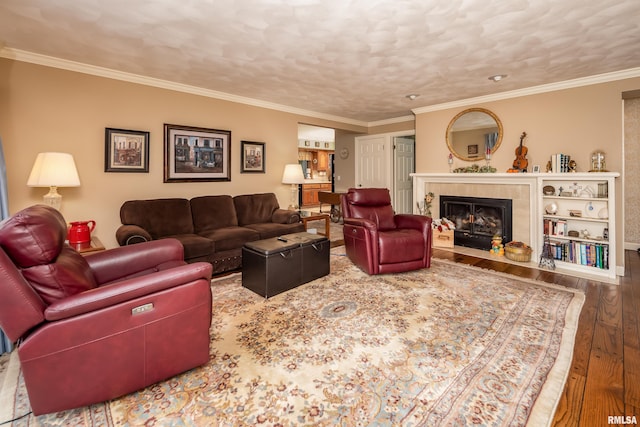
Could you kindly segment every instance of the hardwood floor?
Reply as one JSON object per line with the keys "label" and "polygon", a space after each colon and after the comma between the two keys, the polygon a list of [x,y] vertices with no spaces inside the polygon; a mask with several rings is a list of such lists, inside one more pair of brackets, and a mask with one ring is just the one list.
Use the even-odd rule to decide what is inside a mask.
{"label": "hardwood floor", "polygon": [[610,424],[609,416],[635,416],[640,423],[640,257],[636,251],[625,251],[625,276],[620,278],[620,285],[615,285],[561,274],[548,270],[540,270],[456,253],[444,250],[434,249],[433,256],[459,262],[579,289],[585,292],[585,302],[581,312],[576,339],[571,370],[555,415],[553,426],[578,426],[582,427],[603,426]]}

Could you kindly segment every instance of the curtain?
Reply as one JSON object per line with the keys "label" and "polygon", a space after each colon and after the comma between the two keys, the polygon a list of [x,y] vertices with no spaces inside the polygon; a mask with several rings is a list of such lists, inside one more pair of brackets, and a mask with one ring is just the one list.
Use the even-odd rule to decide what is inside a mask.
{"label": "curtain", "polygon": [[[8,201],[7,176],[6,175],[6,166],[1,137],[0,140],[0,220],[3,220],[9,216]],[[0,354],[11,351],[12,349],[12,344],[6,335],[5,335],[0,328]]]}

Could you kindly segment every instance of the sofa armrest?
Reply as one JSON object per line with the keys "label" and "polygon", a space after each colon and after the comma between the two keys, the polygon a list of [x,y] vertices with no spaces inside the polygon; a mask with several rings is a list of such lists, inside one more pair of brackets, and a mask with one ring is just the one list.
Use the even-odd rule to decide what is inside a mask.
{"label": "sofa armrest", "polygon": [[150,270],[161,270],[163,263],[184,264],[184,247],[177,239],[167,238],[129,246],[124,246],[93,253],[85,258],[98,284],[103,284],[142,272]]}
{"label": "sofa armrest", "polygon": [[153,240],[152,236],[144,229],[142,227],[135,225],[121,225],[116,231],[116,238],[120,246],[124,246],[132,244],[144,242]]}
{"label": "sofa armrest", "polygon": [[300,215],[297,211],[281,209],[276,209],[272,215],[272,223],[289,224],[297,223],[301,221]]}
{"label": "sofa armrest", "polygon": [[212,264],[204,262],[199,262],[173,268],[107,285],[86,291],[55,302],[45,309],[45,319],[49,321],[55,321],[91,312],[147,295],[199,280],[205,280],[210,281],[212,272]]}

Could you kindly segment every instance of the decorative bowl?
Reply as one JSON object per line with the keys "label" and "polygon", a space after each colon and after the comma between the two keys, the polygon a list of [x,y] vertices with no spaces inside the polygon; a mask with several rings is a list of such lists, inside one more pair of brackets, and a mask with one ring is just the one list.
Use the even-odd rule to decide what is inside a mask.
{"label": "decorative bowl", "polygon": [[511,260],[521,262],[529,262],[531,258],[532,249],[527,245],[521,242],[513,241],[505,244],[505,257]]}
{"label": "decorative bowl", "polygon": [[555,195],[555,189],[553,186],[549,185],[543,187],[543,194],[549,196]]}

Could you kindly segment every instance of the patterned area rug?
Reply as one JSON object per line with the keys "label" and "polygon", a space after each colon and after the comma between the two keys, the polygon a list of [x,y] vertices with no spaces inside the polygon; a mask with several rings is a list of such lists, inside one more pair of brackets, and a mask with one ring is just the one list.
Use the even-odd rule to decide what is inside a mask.
{"label": "patterned area rug", "polygon": [[[581,293],[551,285],[434,259],[432,268],[409,273],[369,277],[353,266],[344,254],[344,246],[332,249],[330,275],[266,300],[241,286],[240,273],[212,282],[214,302],[211,332],[211,356],[209,364],[114,401],[41,417],[30,415],[12,424],[16,426],[141,426],[242,426],[249,425],[282,426],[429,426],[480,425],[489,426],[548,425],[555,411],[571,362],[577,321],[584,298]],[[0,422],[27,413],[30,409],[15,354],[6,366],[0,361],[4,383],[0,396]]]}

